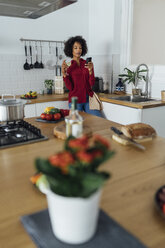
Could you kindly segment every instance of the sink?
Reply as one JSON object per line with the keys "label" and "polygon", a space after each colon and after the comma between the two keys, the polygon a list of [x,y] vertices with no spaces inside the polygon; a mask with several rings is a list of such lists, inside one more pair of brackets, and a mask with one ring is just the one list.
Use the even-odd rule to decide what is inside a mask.
{"label": "sink", "polygon": [[151,101],[155,101],[156,99],[151,98],[147,98],[139,96],[134,97],[132,96],[118,96],[116,97],[111,97],[108,99],[112,99],[122,101],[137,102],[142,102]]}

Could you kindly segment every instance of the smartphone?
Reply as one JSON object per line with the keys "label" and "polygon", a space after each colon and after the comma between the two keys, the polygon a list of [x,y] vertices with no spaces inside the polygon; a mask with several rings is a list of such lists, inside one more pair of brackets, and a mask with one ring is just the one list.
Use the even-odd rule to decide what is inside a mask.
{"label": "smartphone", "polygon": [[86,60],[86,64],[87,64],[92,61],[92,57],[88,57]]}

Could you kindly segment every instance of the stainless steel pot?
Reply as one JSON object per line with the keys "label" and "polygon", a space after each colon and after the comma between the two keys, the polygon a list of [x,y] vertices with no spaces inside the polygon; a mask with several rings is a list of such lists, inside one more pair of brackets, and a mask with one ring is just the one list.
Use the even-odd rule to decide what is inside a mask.
{"label": "stainless steel pot", "polygon": [[[9,121],[20,120],[24,118],[24,106],[27,102],[31,102],[29,101],[20,99],[16,99],[14,95],[10,95],[6,94],[4,95],[2,95],[2,99],[0,101],[0,121],[3,122]],[[6,96],[13,96],[13,98],[3,98]]]}

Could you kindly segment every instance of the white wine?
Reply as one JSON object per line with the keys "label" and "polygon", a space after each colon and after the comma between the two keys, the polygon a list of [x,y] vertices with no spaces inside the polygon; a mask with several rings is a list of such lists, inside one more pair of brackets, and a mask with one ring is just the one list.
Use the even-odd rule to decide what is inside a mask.
{"label": "white wine", "polygon": [[80,137],[82,135],[83,131],[83,119],[79,113],[78,114],[77,105],[77,97],[72,97],[71,108],[69,116],[65,117],[66,127],[66,135],[67,137],[71,135],[75,137]]}

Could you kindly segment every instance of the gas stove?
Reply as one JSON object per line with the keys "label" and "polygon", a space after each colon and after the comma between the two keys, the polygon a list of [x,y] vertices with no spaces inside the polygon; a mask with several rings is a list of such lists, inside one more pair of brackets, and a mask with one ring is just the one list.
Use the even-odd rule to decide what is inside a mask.
{"label": "gas stove", "polygon": [[18,120],[20,121],[16,121],[8,122],[4,124],[0,125],[0,149],[3,148],[11,147],[19,145],[28,144],[34,142],[36,142],[45,140],[49,139],[47,137],[42,135],[41,132],[41,130],[27,122],[23,120]]}

